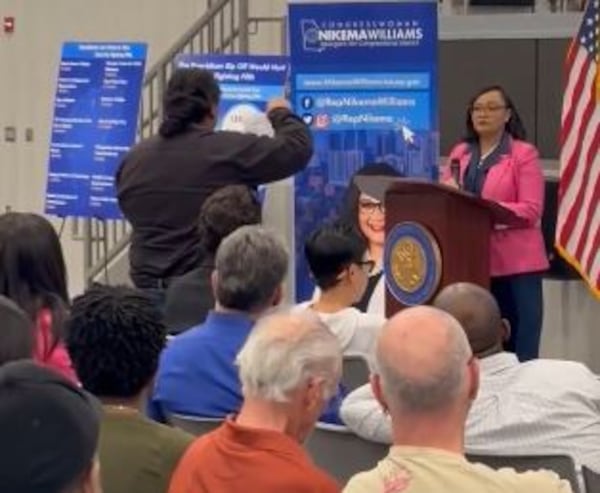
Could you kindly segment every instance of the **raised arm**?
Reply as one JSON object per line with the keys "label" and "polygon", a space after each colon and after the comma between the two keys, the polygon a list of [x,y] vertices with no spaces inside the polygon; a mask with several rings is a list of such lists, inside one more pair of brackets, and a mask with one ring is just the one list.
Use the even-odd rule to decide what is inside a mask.
{"label": "raised arm", "polygon": [[238,164],[245,177],[245,182],[251,185],[258,185],[286,178],[304,169],[312,157],[313,151],[313,142],[311,133],[307,125],[289,109],[282,106],[276,106],[267,113],[275,133],[273,137],[251,135],[247,134],[242,137],[244,140]]}

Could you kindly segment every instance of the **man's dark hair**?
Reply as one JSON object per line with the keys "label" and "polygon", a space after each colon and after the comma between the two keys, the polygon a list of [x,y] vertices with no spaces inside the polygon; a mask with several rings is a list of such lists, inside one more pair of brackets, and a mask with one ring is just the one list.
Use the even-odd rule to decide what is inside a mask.
{"label": "man's dark hair", "polygon": [[160,135],[165,138],[169,138],[185,132],[193,123],[199,124],[211,113],[212,107],[218,105],[221,93],[219,85],[211,71],[195,68],[182,68],[176,70],[170,79],[163,98],[163,104],[164,118],[159,129]]}
{"label": "man's dark hair", "polygon": [[201,209],[198,230],[203,251],[211,255],[215,254],[222,240],[231,233],[240,227],[246,225],[259,224],[262,219],[261,205],[255,192],[249,187],[242,185],[230,185],[217,190],[206,199]]}
{"label": "man's dark hair", "polygon": [[160,312],[151,299],[141,291],[123,286],[112,286],[94,285],[84,294],[74,299],[70,316],[66,328],[68,349],[78,375],[84,387],[98,397],[131,398],[136,397],[149,383],[157,370],[160,354],[166,342],[166,329]]}
{"label": "man's dark hair", "polygon": [[306,259],[313,277],[320,289],[325,290],[329,289],[338,283],[337,277],[343,269],[354,263],[360,263],[363,259],[366,248],[366,243],[360,234],[351,226],[344,223],[335,223],[322,226],[312,233],[306,242],[304,250]]}
{"label": "man's dark hair", "polygon": [[35,339],[34,336],[34,325],[25,312],[20,309],[14,302],[4,296],[0,296],[0,366],[8,362],[23,359],[29,359],[33,356]]}

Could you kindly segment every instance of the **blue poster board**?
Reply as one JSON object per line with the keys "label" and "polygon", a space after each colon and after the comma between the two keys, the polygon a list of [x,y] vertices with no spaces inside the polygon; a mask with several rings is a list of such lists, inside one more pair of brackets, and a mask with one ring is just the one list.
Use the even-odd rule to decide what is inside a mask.
{"label": "blue poster board", "polygon": [[401,2],[355,3],[292,3],[288,8],[292,98],[296,111],[312,129],[315,141],[315,154],[306,171],[296,177],[295,190],[296,268],[296,299],[303,300],[311,297],[314,287],[309,278],[303,254],[303,240],[323,222],[337,217],[348,185],[354,173],[369,163],[384,162],[391,165],[404,175],[429,179],[436,179],[439,149],[437,87],[437,1],[408,3]]}
{"label": "blue poster board", "polygon": [[269,100],[276,97],[283,97],[289,71],[288,58],[281,56],[217,55],[180,55],[176,61],[176,66],[180,68],[200,68],[213,72],[222,92],[217,125],[218,129],[234,130],[268,135],[272,133],[272,129],[264,114],[265,107]]}
{"label": "blue poster board", "polygon": [[116,199],[114,176],[122,157],[134,142],[147,49],[144,43],[82,43],[68,42],[63,44],[54,106],[45,205],[46,213],[63,217],[72,216],[112,219],[122,217]]}

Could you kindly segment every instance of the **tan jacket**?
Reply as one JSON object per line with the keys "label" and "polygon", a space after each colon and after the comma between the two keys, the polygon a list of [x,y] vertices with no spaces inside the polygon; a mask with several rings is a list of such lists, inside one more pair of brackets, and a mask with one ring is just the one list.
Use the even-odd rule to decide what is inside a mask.
{"label": "tan jacket", "polygon": [[441,492],[464,493],[571,493],[570,483],[560,479],[554,472],[544,471],[518,473],[511,469],[494,470],[484,465],[470,463],[461,455],[434,449],[393,446],[388,455],[372,470],[355,475],[349,482],[343,491],[345,493],[428,493]]}

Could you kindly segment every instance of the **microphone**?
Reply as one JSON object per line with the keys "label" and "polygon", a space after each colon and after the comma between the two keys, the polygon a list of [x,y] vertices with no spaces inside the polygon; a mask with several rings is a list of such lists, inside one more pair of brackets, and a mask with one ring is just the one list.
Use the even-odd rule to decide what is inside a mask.
{"label": "microphone", "polygon": [[460,163],[459,159],[455,158],[451,160],[450,167],[451,175],[453,179],[457,184],[459,189],[463,189],[462,188],[460,181]]}

